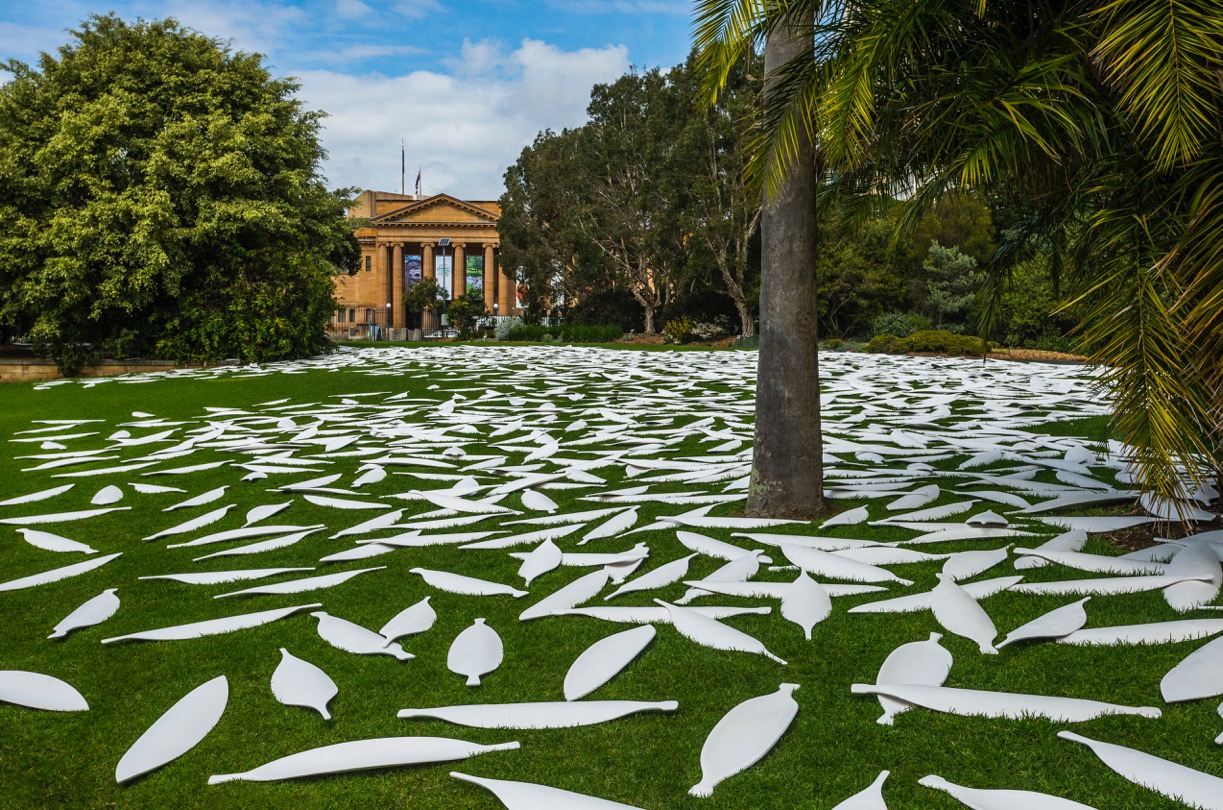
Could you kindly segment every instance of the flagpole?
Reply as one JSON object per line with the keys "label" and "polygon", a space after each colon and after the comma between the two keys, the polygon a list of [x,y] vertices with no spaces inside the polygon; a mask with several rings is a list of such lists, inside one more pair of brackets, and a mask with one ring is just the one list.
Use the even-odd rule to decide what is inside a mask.
{"label": "flagpole", "polygon": [[406,173],[406,157],[404,139],[401,139],[401,196],[406,193],[405,177]]}

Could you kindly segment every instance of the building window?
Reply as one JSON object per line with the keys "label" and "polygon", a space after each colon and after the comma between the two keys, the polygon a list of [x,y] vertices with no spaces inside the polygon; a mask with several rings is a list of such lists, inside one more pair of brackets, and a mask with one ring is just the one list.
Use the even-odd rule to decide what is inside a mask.
{"label": "building window", "polygon": [[348,321],[350,324],[355,323],[355,308],[349,308],[348,313]]}
{"label": "building window", "polygon": [[365,272],[372,272],[372,256],[368,255],[364,256],[365,262]]}

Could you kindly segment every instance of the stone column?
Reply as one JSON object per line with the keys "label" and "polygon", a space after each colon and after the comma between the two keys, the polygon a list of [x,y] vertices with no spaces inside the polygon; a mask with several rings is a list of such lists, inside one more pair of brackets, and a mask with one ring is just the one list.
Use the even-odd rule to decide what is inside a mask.
{"label": "stone column", "polygon": [[405,277],[404,258],[404,243],[396,243],[393,249],[391,294],[392,326],[396,329],[402,329],[405,325],[404,308],[403,301]]}
{"label": "stone column", "polygon": [[436,271],[434,253],[434,243],[421,243],[422,255],[422,279],[436,279]]}
{"label": "stone column", "polygon": [[452,243],[453,247],[452,292],[452,300],[456,299],[461,295],[466,293],[465,243]]}
{"label": "stone column", "polygon": [[491,315],[494,311],[496,278],[494,267],[494,245],[490,243],[484,243],[483,285],[484,305]]}
{"label": "stone column", "polygon": [[374,257],[374,276],[372,289],[367,288],[364,300],[368,301],[379,309],[385,309],[385,302],[378,300],[386,297],[389,287],[387,245],[376,243]]}
{"label": "stone column", "polygon": [[511,270],[502,266],[498,275],[499,287],[500,315],[517,315],[516,286],[516,280]]}

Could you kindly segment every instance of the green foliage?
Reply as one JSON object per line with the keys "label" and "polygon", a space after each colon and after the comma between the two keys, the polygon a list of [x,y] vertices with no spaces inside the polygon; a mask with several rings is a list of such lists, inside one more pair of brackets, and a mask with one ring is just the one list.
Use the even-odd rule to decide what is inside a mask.
{"label": "green foliage", "polygon": [[866,347],[865,351],[869,353],[900,354],[906,354],[909,350],[904,338],[899,337],[895,335],[885,333],[877,335],[871,338]]}
{"label": "green foliage", "polygon": [[619,339],[624,334],[618,325],[606,325],[568,324],[560,326],[547,326],[528,324],[522,324],[510,329],[505,339],[511,341],[535,342],[548,341],[557,341],[569,343],[609,343]]}
{"label": "green foliage", "polygon": [[1014,269],[1003,296],[995,333],[1000,336],[1004,345],[1043,349],[1054,345],[1064,347],[1050,350],[1069,351],[1078,344],[1078,339],[1067,337],[1075,322],[1067,313],[1056,312],[1066,299],[1056,295],[1043,261],[1035,260],[1021,264]]}
{"label": "green foliage", "polygon": [[326,191],[319,170],[324,154],[318,139],[321,114],[305,110],[292,81],[272,78],[258,55],[231,52],[216,40],[185,29],[172,20],[128,24],[111,15],[88,19],[56,56],[44,54],[37,69],[9,61],[12,80],[0,87],[0,290],[0,322],[46,348],[68,368],[87,355],[154,353],[179,360],[266,359],[316,353],[327,345],[322,328],[333,312],[332,288],[322,280],[337,270],[354,267],[360,251],[344,217],[345,195]]}
{"label": "green foliage", "polygon": [[692,332],[693,328],[693,324],[691,320],[685,316],[667,321],[664,326],[663,333],[663,342],[669,344],[682,344],[690,342],[693,338]]}
{"label": "green foliage", "polygon": [[617,324],[623,332],[640,332],[644,330],[644,310],[631,294],[621,290],[606,290],[582,298],[569,311],[566,317],[567,323],[588,325],[609,324]]}
{"label": "green foliage", "polygon": [[984,273],[977,270],[977,260],[954,247],[943,247],[937,240],[931,242],[923,269],[927,276],[927,292],[930,315],[934,325],[941,327],[946,323],[965,324],[969,311],[982,288],[985,278]]}
{"label": "green foliage", "polygon": [[946,330],[922,330],[903,338],[889,334],[883,334],[873,337],[867,345],[866,351],[872,353],[900,354],[915,353],[933,353],[954,356],[982,356],[988,349],[988,344],[980,338],[956,334]]}
{"label": "green foliage", "polygon": [[433,278],[424,278],[419,281],[408,286],[403,295],[402,301],[408,311],[418,315],[431,308],[437,309],[445,306],[446,300],[446,290]]}
{"label": "green foliage", "polygon": [[451,301],[447,308],[450,325],[458,332],[460,339],[469,339],[480,318],[489,314],[482,297],[477,296],[462,295]]}
{"label": "green foliage", "polygon": [[878,335],[906,337],[918,331],[930,328],[932,324],[926,316],[916,313],[908,313],[891,311],[882,314],[871,319],[870,327],[872,335]]}
{"label": "green foliage", "polygon": [[516,316],[507,316],[497,319],[495,326],[494,338],[499,341],[511,340],[510,335],[517,329],[525,325],[523,319]]}

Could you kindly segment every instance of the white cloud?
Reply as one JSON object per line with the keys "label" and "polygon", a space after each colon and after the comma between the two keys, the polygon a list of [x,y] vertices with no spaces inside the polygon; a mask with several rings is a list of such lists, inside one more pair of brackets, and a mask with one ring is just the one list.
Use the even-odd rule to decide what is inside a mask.
{"label": "white cloud", "polygon": [[578,126],[583,123],[592,85],[615,80],[629,68],[628,49],[623,46],[565,51],[540,41],[526,40],[513,52],[492,42],[465,45],[465,69],[452,75],[422,70],[401,76],[353,76],[331,71],[300,72],[301,96],[313,108],[328,111],[322,138],[331,156],[326,168],[330,185],[395,190],[399,189],[400,139],[406,140],[408,191],[413,187],[416,165],[422,165],[425,193],[445,192],[471,199],[496,199],[502,193],[504,171],[541,130]]}
{"label": "white cloud", "polygon": [[415,46],[403,45],[357,44],[337,49],[313,51],[308,54],[311,58],[319,61],[340,64],[369,59],[418,55],[426,52],[426,50]]}
{"label": "white cloud", "polygon": [[419,19],[444,10],[439,0],[400,0],[393,5],[394,12],[410,19]]}
{"label": "white cloud", "polygon": [[361,0],[337,0],[335,5],[336,13],[340,18],[351,19],[359,18],[373,13],[373,9]]}
{"label": "white cloud", "polygon": [[212,37],[231,43],[235,50],[271,54],[284,46],[296,27],[306,15],[303,9],[284,2],[256,2],[252,0],[171,0],[167,2],[149,2],[143,0],[133,5],[133,10],[146,19],[153,20],[169,16],[175,18],[184,25]]}

